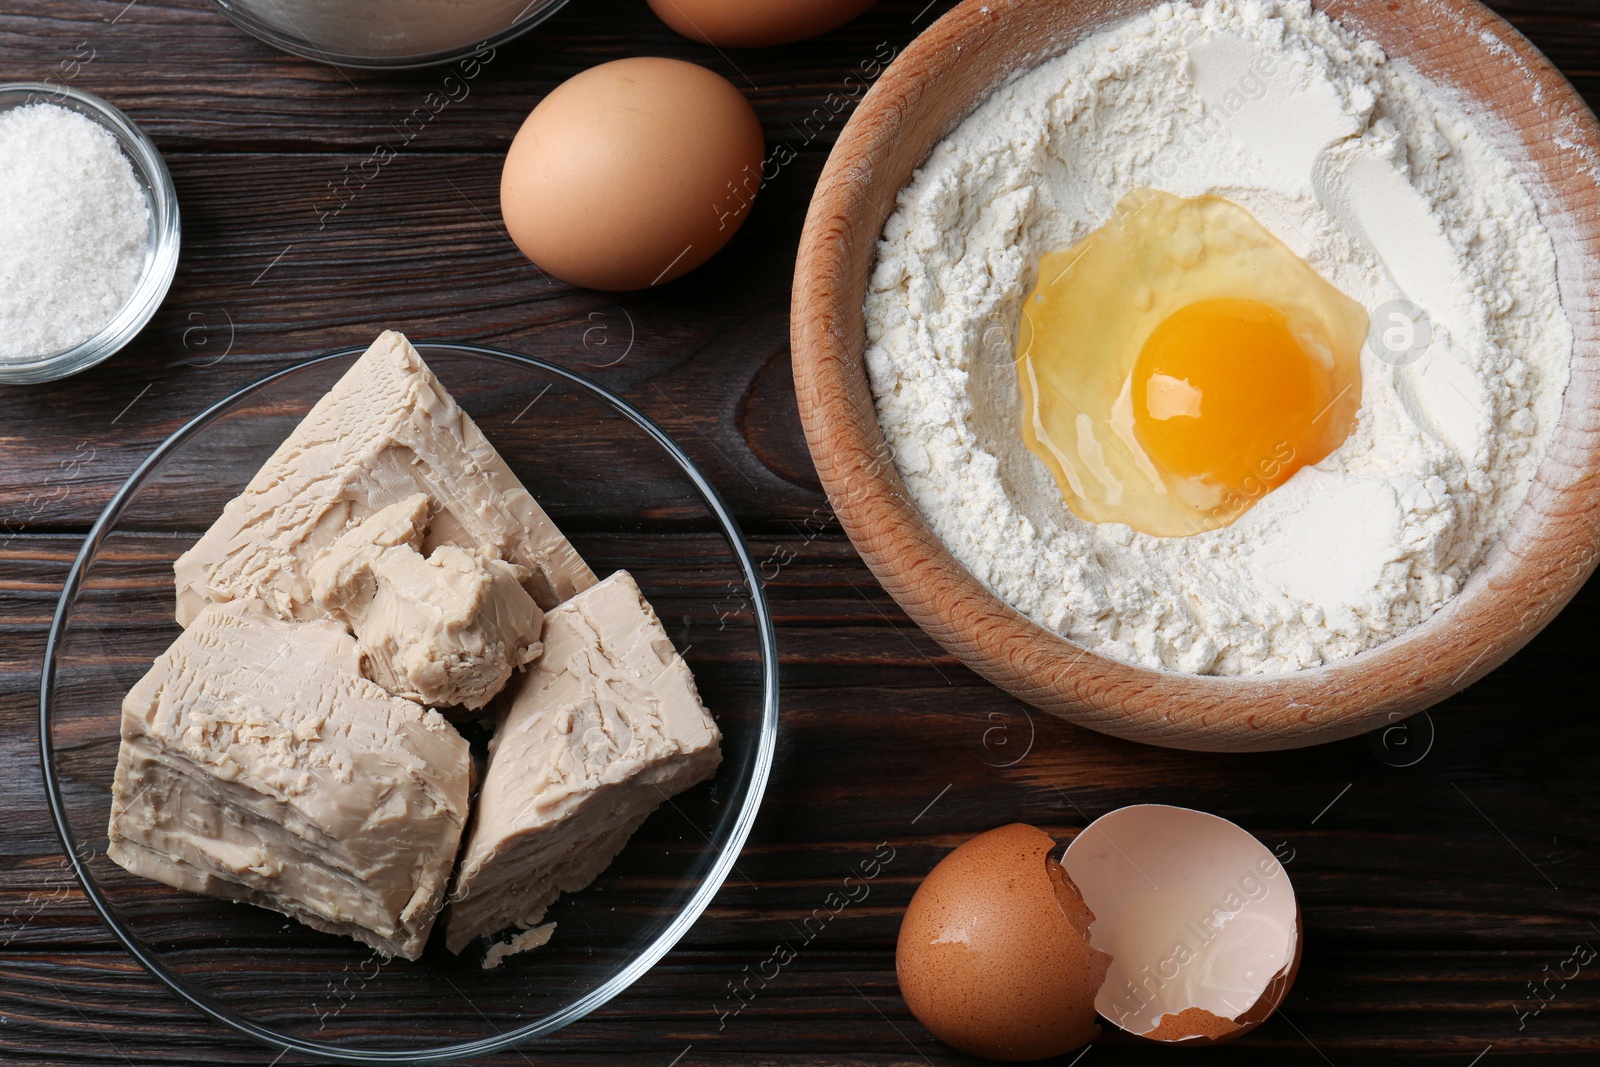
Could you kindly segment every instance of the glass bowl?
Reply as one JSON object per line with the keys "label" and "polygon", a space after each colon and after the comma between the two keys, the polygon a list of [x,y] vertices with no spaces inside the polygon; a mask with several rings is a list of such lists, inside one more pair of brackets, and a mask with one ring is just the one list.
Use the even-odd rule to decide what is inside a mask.
{"label": "glass bowl", "polygon": [[180,250],[180,219],[176,192],[164,160],[152,141],[121,111],[95,95],[62,85],[24,82],[0,84],[0,112],[39,103],[52,103],[86,116],[111,133],[131,163],[136,179],[145,193],[149,209],[149,239],[140,280],[123,308],[99,331],[69,349],[27,360],[0,360],[0,384],[26,384],[60,379],[102,362],[124,347],[149,321],[165,297],[175,274]]}
{"label": "glass bowl", "polygon": [[546,918],[558,924],[549,944],[484,971],[479,950],[452,957],[436,934],[419,961],[387,960],[354,941],[317,932],[268,910],[185,893],[129,874],[105,857],[111,781],[118,750],[120,700],[176,635],[172,561],[204,531],[280,442],[363,350],[345,349],[290,367],[221,401],[177,431],[137,469],[95,522],[67,578],[50,631],[41,686],[40,734],[47,793],[63,846],[94,907],[129,951],[170,989],[219,1022],[285,1050],[352,1063],[427,1063],[481,1055],[554,1031],[604,1004],[641,976],[683,936],[722,885],[749,833],[771,768],[777,728],[777,659],[772,625],[754,562],[727,507],[685,453],[646,417],[600,385],[540,360],[465,344],[421,343],[415,347],[599,575],[630,569],[688,663],[723,732],[723,761],[714,779],[663,803],[594,885],[558,900]]}
{"label": "glass bowl", "polygon": [[[552,16],[567,0],[457,0],[447,19],[440,16],[438,0],[211,0],[230,21],[269,44],[293,54],[334,65],[380,69],[405,69],[446,63],[472,56],[485,63],[495,48]],[[464,77],[476,77],[476,69]]]}

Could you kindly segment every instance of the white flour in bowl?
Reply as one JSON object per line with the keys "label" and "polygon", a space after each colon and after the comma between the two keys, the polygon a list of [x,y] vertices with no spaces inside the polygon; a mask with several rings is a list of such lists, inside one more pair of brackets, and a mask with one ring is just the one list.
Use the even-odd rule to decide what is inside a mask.
{"label": "white flour in bowl", "polygon": [[[1569,372],[1573,333],[1560,304],[1553,245],[1514,169],[1457,101],[1300,0],[1212,0],[1200,7],[1176,2],[1103,32],[1002,86],[937,147],[904,190],[885,229],[866,300],[867,366],[883,429],[912,498],[952,553],[997,594],[1037,622],[1102,653],[1131,663],[1192,673],[1245,674],[1300,670],[1351,656],[1424,621],[1458,591],[1522,501],[1556,424]],[[1049,472],[1020,439],[1013,331],[1043,252],[1066,249],[1108,220],[1119,199],[1138,186],[1235,200],[1373,316],[1374,337],[1362,354],[1363,404],[1356,430],[1333,456],[1299,473],[1226,529],[1164,540],[1072,516]]]}

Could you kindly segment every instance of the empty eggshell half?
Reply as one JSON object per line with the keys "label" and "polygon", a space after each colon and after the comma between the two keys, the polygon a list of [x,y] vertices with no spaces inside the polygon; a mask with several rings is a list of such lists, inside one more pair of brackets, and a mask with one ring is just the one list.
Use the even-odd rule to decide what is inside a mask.
{"label": "empty eggshell half", "polygon": [[1065,851],[1060,862],[1095,918],[1089,929],[1090,944],[1113,960],[1094,1002],[1100,1015],[1126,1032],[1169,1043],[1211,1043],[1239,1036],[1263,1022],[1284,1000],[1298,968],[1301,938],[1298,907],[1288,875],[1278,858],[1253,836],[1227,820],[1200,811],[1160,805],[1139,805],[1112,811],[1081,831]]}

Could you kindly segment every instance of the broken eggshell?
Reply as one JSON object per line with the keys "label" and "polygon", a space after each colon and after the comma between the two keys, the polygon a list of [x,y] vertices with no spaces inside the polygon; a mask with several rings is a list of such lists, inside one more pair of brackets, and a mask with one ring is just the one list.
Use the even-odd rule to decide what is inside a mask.
{"label": "broken eggshell", "polygon": [[897,940],[896,967],[902,993],[913,1014],[937,1038],[965,1052],[998,1060],[1030,1060],[1059,1055],[1087,1044],[1099,1033],[1093,1002],[1111,961],[1088,944],[1087,933],[1094,918],[1052,856],[1056,843],[1046,831],[1015,823],[979,835],[951,851],[926,877],[909,903]]}
{"label": "broken eggshell", "polygon": [[932,870],[912,898],[900,930],[895,961],[901,989],[911,1013],[936,1037],[963,1051],[995,1059],[1028,1061],[1077,1050],[1097,1036],[1096,1013],[1135,1036],[1170,1044],[1212,1044],[1245,1034],[1277,1010],[1294,981],[1301,957],[1300,916],[1287,874],[1277,857],[1246,831],[1217,816],[1181,808],[1142,804],[1112,812],[1080,832],[1057,864],[1051,835],[1030,825],[1012,824],[980,835],[955,849]]}
{"label": "broken eggshell", "polygon": [[1252,835],[1227,820],[1203,812],[1161,805],[1136,805],[1108,813],[1080,832],[1063,853],[1061,864],[1096,917],[1089,930],[1089,944],[1113,958],[1094,1003],[1101,1016],[1131,1034],[1160,1042],[1206,1044],[1232,1039],[1258,1026],[1284,1001],[1298,969],[1301,950],[1300,917],[1292,886],[1280,860]]}

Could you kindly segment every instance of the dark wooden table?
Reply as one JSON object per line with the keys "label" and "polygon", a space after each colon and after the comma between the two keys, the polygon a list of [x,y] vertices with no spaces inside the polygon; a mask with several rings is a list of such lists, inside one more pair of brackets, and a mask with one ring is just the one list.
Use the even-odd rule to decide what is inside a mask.
{"label": "dark wooden table", "polygon": [[[1132,802],[1169,802],[1217,812],[1287,849],[1308,932],[1304,968],[1282,1014],[1227,1050],[1170,1052],[1105,1035],[1082,1063],[1506,1064],[1600,1063],[1600,962],[1557,978],[1578,945],[1600,946],[1600,811],[1595,784],[1600,733],[1591,678],[1600,594],[1594,585],[1509,666],[1433,713],[1430,721],[1377,746],[1364,738],[1293,754],[1224,757],[1142,749],[1035,715],[959,666],[898,613],[831,521],[799,431],[789,372],[788,295],[798,231],[814,181],[845,118],[828,99],[862,60],[904,44],[950,4],[887,0],[852,26],[801,46],[724,55],[672,35],[639,0],[575,0],[547,25],[507,48],[344,208],[331,190],[436,89],[441,71],[384,77],[342,72],[279,54],[230,26],[202,0],[12,0],[0,15],[0,79],[63,81],[105,96],[142,124],[166,153],[183,207],[185,248],[172,294],[144,335],[112,361],[63,383],[0,390],[0,926],[0,1063],[273,1063],[275,1055],[200,1018],[141,971],[110,937],[67,874],[43,801],[35,725],[39,662],[56,594],[83,533],[117,486],[166,434],[208,404],[293,360],[397,327],[416,337],[476,340],[591,369],[596,346],[634,338],[626,359],[595,373],[674,433],[730,499],[767,570],[782,652],[783,718],[777,770],[740,870],[686,939],[645,980],[583,1022],[496,1063],[908,1063],[961,1061],[911,1019],[896,990],[892,950],[901,912],[921,876],[952,846],[980,830],[1021,818],[1066,837],[1096,814]],[[500,155],[525,113],[558,81],[602,60],[637,54],[676,55],[710,65],[749,93],[772,145],[788,141],[798,155],[761,194],[747,226],[712,264],[657,292],[611,297],[542,280],[498,227]],[[1592,0],[1507,0],[1494,4],[1553,58],[1592,102],[1600,101],[1600,14]],[[740,1013],[723,1019],[730,984],[763,960],[882,841],[895,848],[895,862]]]}

